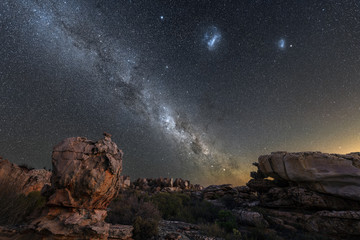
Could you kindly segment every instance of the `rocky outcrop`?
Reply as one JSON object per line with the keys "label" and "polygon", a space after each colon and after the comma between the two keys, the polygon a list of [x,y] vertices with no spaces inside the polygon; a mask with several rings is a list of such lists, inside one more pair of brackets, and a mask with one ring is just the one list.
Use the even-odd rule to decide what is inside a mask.
{"label": "rocky outcrop", "polygon": [[[354,239],[360,237],[360,194],[360,172],[359,163],[360,157],[359,153],[352,153],[344,155],[315,152],[289,153],[285,152],[276,152],[269,155],[260,156],[258,162],[253,165],[258,166],[258,171],[251,173],[252,179],[246,184],[250,189],[257,192],[259,203],[254,210],[260,213],[269,224],[270,228],[275,228],[294,233],[301,231],[306,231],[324,236],[328,239]],[[242,221],[245,222],[254,218],[244,215]]]}
{"label": "rocky outcrop", "polygon": [[205,235],[200,231],[200,227],[198,225],[177,221],[164,221],[164,220],[159,222],[159,236],[155,239],[164,240],[178,240],[182,239],[187,240],[193,239],[200,240],[214,240],[218,239],[220,240],[220,238],[210,237]]}
{"label": "rocky outcrop", "polygon": [[172,178],[164,178],[160,177],[162,178],[154,178],[156,179],[148,178],[139,178],[135,181],[131,183],[130,188],[150,193],[165,192],[176,192],[195,191],[199,191],[203,189],[203,187],[197,184],[193,185],[194,184],[191,184],[189,180],[184,180],[180,178],[176,178],[175,180]]}
{"label": "rocky outcrop", "polygon": [[107,239],[110,227],[104,220],[107,214],[106,209],[110,202],[118,193],[120,186],[120,175],[122,168],[122,153],[114,142],[112,142],[109,134],[105,134],[104,139],[95,142],[79,137],[75,137],[66,139],[54,147],[52,156],[53,174],[51,178],[51,186],[44,194],[48,196],[47,208],[44,211],[41,217],[32,222],[31,227],[37,234],[46,233],[56,239],[78,239],[79,237],[83,239]]}
{"label": "rocky outcrop", "polygon": [[14,191],[25,194],[27,194],[33,191],[40,191],[45,185],[50,183],[51,172],[44,169],[32,169],[24,165],[20,166],[12,163],[7,160],[0,157],[0,183],[3,187],[6,186],[10,187]]}
{"label": "rocky outcrop", "polygon": [[259,169],[265,176],[269,176],[278,179],[295,182],[307,188],[314,190],[318,192],[356,200],[360,200],[360,153],[351,153],[343,155],[337,154],[329,154],[318,152],[300,152],[296,153],[276,152],[269,155],[259,156]]}

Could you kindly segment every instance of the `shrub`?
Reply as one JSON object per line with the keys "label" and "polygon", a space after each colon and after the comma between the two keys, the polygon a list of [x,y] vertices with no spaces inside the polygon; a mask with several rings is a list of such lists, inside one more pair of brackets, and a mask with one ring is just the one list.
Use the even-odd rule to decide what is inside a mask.
{"label": "shrub", "polygon": [[120,193],[118,197],[111,202],[109,206],[108,215],[106,221],[113,224],[132,224],[139,215],[143,220],[152,219],[158,221],[160,220],[160,215],[159,211],[153,203],[149,202],[148,196],[140,193],[136,191],[130,191],[126,192]]}
{"label": "shrub", "polygon": [[142,217],[138,216],[135,220],[133,224],[133,238],[136,240],[140,240],[149,239],[157,235],[158,235],[158,221],[157,221],[153,219],[143,219]]}
{"label": "shrub", "polygon": [[44,206],[45,206],[46,200],[39,192],[32,192],[27,195],[17,193],[16,190],[20,188],[15,184],[6,181],[2,181],[0,185],[0,225],[12,225],[21,224],[26,222],[27,218],[33,214]]}
{"label": "shrub", "polygon": [[217,217],[218,209],[219,208],[206,201],[195,199],[191,199],[188,195],[180,193],[159,193],[153,196],[152,196],[151,200],[158,208],[163,218],[169,220],[175,220],[193,223],[197,223],[214,222]]}
{"label": "shrub", "polygon": [[229,211],[227,210],[220,210],[218,216],[217,224],[219,224],[219,226],[223,228],[228,232],[233,232],[233,229],[236,229],[237,227],[236,217]]}
{"label": "shrub", "polygon": [[187,214],[184,211],[184,205],[187,205],[191,198],[187,195],[178,193],[159,193],[152,196],[151,200],[158,208],[161,213],[161,214],[164,219],[173,220],[179,220],[181,219],[183,214]]}
{"label": "shrub", "polygon": [[243,240],[241,232],[236,229],[233,229],[233,232],[231,233],[226,232],[225,229],[220,226],[216,223],[211,223],[213,224],[201,224],[200,226],[200,230],[207,236],[209,236],[223,239],[228,240]]}

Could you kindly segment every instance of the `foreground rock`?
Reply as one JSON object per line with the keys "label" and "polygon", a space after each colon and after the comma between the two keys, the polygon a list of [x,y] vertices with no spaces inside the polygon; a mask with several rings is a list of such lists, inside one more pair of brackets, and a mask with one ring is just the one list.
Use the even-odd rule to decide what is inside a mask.
{"label": "foreground rock", "polygon": [[[359,164],[360,156],[358,152],[344,155],[315,152],[290,153],[284,152],[276,152],[269,155],[260,156],[258,163],[253,164],[258,167],[258,171],[251,173],[252,179],[246,184],[250,189],[257,192],[259,203],[254,210],[260,212],[264,219],[268,223],[268,227],[286,232],[292,236],[304,232],[309,232],[313,234],[318,234],[327,239],[360,239],[360,171]],[[253,218],[244,215],[243,221]],[[266,179],[269,175],[274,180]]]}
{"label": "foreground rock", "polygon": [[33,221],[30,228],[38,234],[50,235],[52,239],[107,239],[109,234],[110,226],[104,220],[107,214],[106,209],[110,202],[118,193],[120,186],[120,175],[122,168],[122,153],[114,142],[111,141],[110,135],[106,134],[104,139],[95,142],[79,137],[70,138],[66,139],[54,147],[52,156],[53,174],[51,178],[51,187],[43,193],[48,196],[47,208],[44,211],[41,217]]}
{"label": "foreground rock", "polygon": [[278,179],[295,182],[305,187],[319,192],[360,201],[360,153],[350,153],[345,155],[335,154],[329,154],[318,152],[302,152],[296,153],[276,152],[269,155],[259,156],[259,168],[261,172],[268,176]]}
{"label": "foreground rock", "polygon": [[50,183],[51,172],[44,169],[31,169],[26,166],[19,166],[15,164],[11,163],[7,160],[0,157],[0,185],[10,187],[12,190],[20,193],[27,194],[33,191],[40,191],[45,185]]}

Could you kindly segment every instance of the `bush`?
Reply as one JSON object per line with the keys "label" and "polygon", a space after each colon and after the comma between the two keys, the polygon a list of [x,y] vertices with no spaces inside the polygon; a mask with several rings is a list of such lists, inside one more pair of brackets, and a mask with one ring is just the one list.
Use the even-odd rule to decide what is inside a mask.
{"label": "bush", "polygon": [[140,240],[149,239],[157,235],[158,235],[158,221],[157,221],[153,219],[143,219],[142,217],[138,216],[135,220],[133,224],[133,238],[136,240]]}
{"label": "bush", "polygon": [[16,190],[20,188],[17,185],[6,181],[2,181],[0,185],[0,225],[13,225],[25,223],[29,216],[40,210],[40,209],[45,206],[46,200],[39,192],[31,192],[27,195],[17,193]]}
{"label": "bush", "polygon": [[187,195],[178,193],[159,193],[152,196],[151,200],[158,208],[161,213],[161,214],[164,219],[173,220],[180,220],[180,218],[183,218],[184,210],[184,205],[187,205],[191,198]]}
{"label": "bush", "polygon": [[236,229],[237,227],[236,217],[229,211],[227,210],[220,210],[218,216],[217,224],[219,224],[219,226],[223,228],[228,232],[233,232],[233,229]]}
{"label": "bush", "polygon": [[118,197],[111,202],[109,206],[108,215],[106,221],[113,224],[132,224],[139,215],[143,220],[152,219],[158,221],[160,220],[160,215],[159,211],[153,203],[149,202],[148,196],[140,193],[136,191],[126,192],[120,193]]}
{"label": "bush", "polygon": [[242,240],[242,234],[237,229],[233,229],[233,232],[231,233],[226,232],[225,229],[220,226],[216,223],[211,223],[213,224],[201,224],[200,227],[201,231],[207,236],[208,236],[225,239],[226,240]]}
{"label": "bush", "polygon": [[214,222],[217,217],[218,208],[208,202],[195,199],[191,199],[188,195],[180,193],[159,193],[153,196],[152,196],[151,200],[158,208],[163,218],[169,220],[175,220],[187,222],[192,223],[197,223]]}

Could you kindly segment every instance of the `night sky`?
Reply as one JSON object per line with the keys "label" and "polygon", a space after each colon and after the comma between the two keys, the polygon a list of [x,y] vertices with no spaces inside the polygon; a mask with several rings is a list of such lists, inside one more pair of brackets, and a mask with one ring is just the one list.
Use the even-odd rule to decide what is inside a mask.
{"label": "night sky", "polygon": [[360,2],[356,0],[290,1],[253,0],[244,1],[114,0],[104,1],[56,0],[1,0],[0,8],[0,155],[18,164],[25,163],[38,168],[50,168],[52,147],[66,137],[83,136],[93,140],[101,139],[104,131],[111,133],[113,139],[124,152],[124,173],[133,179],[139,177],[181,177],[203,185],[224,183],[243,184],[249,177],[249,171],[259,155],[281,150],[290,151],[317,151],[342,153],[360,150]]}

